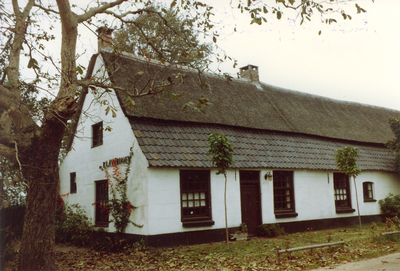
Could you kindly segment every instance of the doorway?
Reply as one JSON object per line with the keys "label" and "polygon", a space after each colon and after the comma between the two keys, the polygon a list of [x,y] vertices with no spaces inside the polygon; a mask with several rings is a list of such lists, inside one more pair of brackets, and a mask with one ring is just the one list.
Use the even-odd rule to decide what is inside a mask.
{"label": "doorway", "polygon": [[249,236],[253,236],[257,235],[257,230],[258,226],[262,223],[261,214],[261,205],[260,182],[260,171],[239,171],[240,179],[241,203],[242,223],[247,225],[248,231]]}

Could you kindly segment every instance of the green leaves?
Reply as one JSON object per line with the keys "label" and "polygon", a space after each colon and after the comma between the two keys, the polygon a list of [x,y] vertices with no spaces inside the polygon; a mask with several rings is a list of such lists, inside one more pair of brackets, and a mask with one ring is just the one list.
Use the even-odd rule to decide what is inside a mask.
{"label": "green leaves", "polygon": [[282,16],[282,12],[280,11],[275,12],[277,13],[277,19],[280,20]]}
{"label": "green leaves", "polygon": [[75,69],[78,74],[83,75],[83,72],[86,68],[84,66],[80,65],[78,65]]}
{"label": "green leaves", "polygon": [[37,69],[39,68],[37,60],[33,58],[30,58],[30,59],[27,66],[29,69],[34,68],[32,69]]}
{"label": "green leaves", "polygon": [[[193,101],[189,101],[183,105],[182,109],[190,108],[200,113],[205,113],[205,110],[201,108],[204,106],[210,105],[211,104],[207,98],[202,96],[198,99],[198,103],[196,105]],[[176,98],[180,98],[180,95],[178,94],[179,96],[176,96]]]}
{"label": "green leaves", "polygon": [[398,118],[393,117],[389,119],[389,125],[391,129],[394,134],[395,138],[391,140],[386,143],[386,146],[391,149],[395,152],[395,166],[397,171],[400,172],[400,119]]}
{"label": "green leaves", "polygon": [[129,107],[130,111],[133,111],[134,110],[135,102],[129,95],[125,100],[125,102],[123,106],[125,107]]}
{"label": "green leaves", "polygon": [[361,172],[357,164],[357,160],[360,156],[358,152],[358,148],[354,147],[345,147],[337,150],[335,155],[336,161],[336,165],[339,170],[345,171],[346,175],[354,177],[358,176]]}
{"label": "green leaves", "polygon": [[[158,60],[162,63],[167,63],[194,67],[202,70],[207,67],[211,59],[213,52],[213,48],[217,48],[218,37],[218,33],[213,30],[214,24],[210,17],[213,16],[212,7],[198,1],[181,1],[173,0],[170,5],[158,3],[155,1],[147,1],[145,10],[141,13],[130,23],[123,24],[122,28],[114,32],[114,44],[118,50],[132,53],[150,59]],[[201,38],[199,33],[203,33],[206,36],[211,40]]]}
{"label": "green leaves", "polygon": [[221,174],[221,173],[225,174],[227,168],[234,163],[233,155],[234,151],[233,147],[229,138],[222,134],[217,133],[213,133],[208,137],[209,147],[208,155],[211,155],[212,164],[219,168],[217,174]]}
{"label": "green leaves", "polygon": [[361,13],[366,13],[366,10],[362,8],[357,4],[355,4],[356,10],[357,8],[357,12],[358,14]]}
{"label": "green leaves", "polygon": [[117,117],[116,110],[110,106],[107,106],[106,110],[105,108],[105,115],[108,115],[110,111],[112,114],[112,118],[116,118]]}

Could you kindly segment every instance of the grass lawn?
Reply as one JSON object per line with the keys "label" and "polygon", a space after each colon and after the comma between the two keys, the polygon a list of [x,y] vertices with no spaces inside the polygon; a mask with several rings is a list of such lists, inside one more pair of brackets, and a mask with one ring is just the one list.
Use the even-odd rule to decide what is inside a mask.
{"label": "grass lawn", "polygon": [[[198,245],[169,248],[152,248],[137,244],[125,249],[122,253],[99,252],[93,251],[82,252],[74,251],[57,253],[57,263],[60,270],[305,270],[320,267],[328,267],[347,262],[376,257],[400,251],[400,244],[398,236],[392,236],[379,239],[379,233],[391,231],[395,231],[394,227],[389,230],[385,224],[364,225],[361,231],[358,226],[320,231],[313,231],[284,235],[274,239],[262,238],[256,238],[246,241],[240,241],[230,242],[230,249],[227,248],[225,243],[213,243]],[[282,249],[331,242],[341,241],[345,241],[345,246],[339,246],[294,252],[290,254],[281,254],[281,262],[277,262],[276,249],[277,245]],[[14,270],[16,263],[15,258],[8,261],[6,270]]]}

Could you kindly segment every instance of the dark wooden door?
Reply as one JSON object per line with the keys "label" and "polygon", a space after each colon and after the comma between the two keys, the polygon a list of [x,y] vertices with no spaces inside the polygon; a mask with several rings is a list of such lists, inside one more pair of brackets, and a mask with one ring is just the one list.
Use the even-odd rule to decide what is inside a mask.
{"label": "dark wooden door", "polygon": [[259,171],[240,171],[240,181],[241,197],[241,201],[242,223],[247,225],[249,235],[257,235],[257,228],[262,222],[261,215],[261,211],[260,188]]}

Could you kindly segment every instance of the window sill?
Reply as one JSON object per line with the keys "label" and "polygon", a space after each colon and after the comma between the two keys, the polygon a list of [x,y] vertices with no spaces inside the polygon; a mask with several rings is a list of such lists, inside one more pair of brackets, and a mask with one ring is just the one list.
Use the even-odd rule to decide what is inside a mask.
{"label": "window sill", "polygon": [[92,147],[92,149],[98,147],[102,146],[104,144],[100,144],[96,145],[92,145],[91,149]]}
{"label": "window sill", "polygon": [[215,224],[216,223],[212,220],[205,220],[201,221],[190,221],[182,222],[183,227],[187,228],[196,227],[211,226]]}
{"label": "window sill", "polygon": [[378,200],[374,199],[364,199],[364,202],[375,202]]}
{"label": "window sill", "polygon": [[286,218],[297,217],[298,215],[299,214],[293,211],[291,212],[285,212],[279,213],[275,213],[275,218]]}
{"label": "window sill", "polygon": [[355,212],[355,209],[350,208],[346,208],[344,209],[336,209],[336,213],[340,214],[343,213],[351,213]]}

